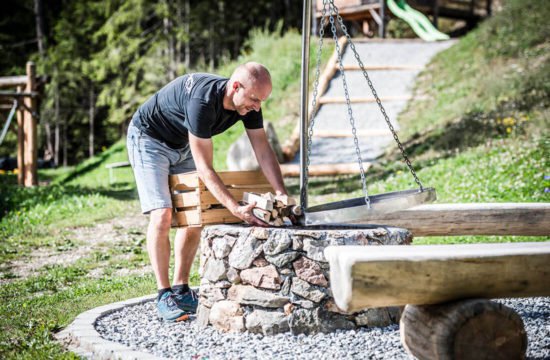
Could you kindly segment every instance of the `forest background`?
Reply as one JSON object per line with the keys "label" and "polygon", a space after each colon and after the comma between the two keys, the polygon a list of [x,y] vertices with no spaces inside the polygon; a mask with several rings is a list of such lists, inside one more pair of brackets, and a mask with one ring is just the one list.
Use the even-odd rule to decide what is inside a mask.
{"label": "forest background", "polygon": [[[40,102],[39,141],[39,156],[53,164],[66,166],[78,163],[107,148],[121,138],[132,115],[140,104],[169,81],[186,72],[211,71],[246,51],[248,35],[253,28],[260,28],[283,35],[287,30],[301,27],[302,1],[241,0],[237,1],[215,0],[6,0],[0,3],[0,76],[24,75],[26,61],[33,60],[37,65],[37,74],[45,76],[47,81],[42,90],[44,94]],[[16,155],[17,144],[16,133],[11,130],[0,148],[0,157]]]}

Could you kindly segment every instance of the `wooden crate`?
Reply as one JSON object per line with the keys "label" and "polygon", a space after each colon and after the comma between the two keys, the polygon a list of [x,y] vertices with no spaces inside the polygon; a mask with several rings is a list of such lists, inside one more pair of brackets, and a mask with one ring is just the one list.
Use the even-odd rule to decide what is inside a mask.
{"label": "wooden crate", "polygon": [[[169,177],[174,212],[173,214],[172,227],[195,226],[202,226],[210,224],[235,223],[243,221],[236,217],[227,209],[220,204],[220,203],[208,189],[199,177],[197,172],[190,172],[182,174],[172,175]],[[218,172],[218,174],[230,193],[238,201],[242,200],[243,192],[255,192],[260,193],[273,192],[273,189],[261,171],[229,171],[225,172]]]}

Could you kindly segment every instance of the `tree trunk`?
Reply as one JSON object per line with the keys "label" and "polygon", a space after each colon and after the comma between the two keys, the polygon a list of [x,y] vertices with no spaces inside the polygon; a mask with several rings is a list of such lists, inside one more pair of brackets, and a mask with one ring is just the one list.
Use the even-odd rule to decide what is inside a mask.
{"label": "tree trunk", "polygon": [[190,35],[190,21],[191,17],[190,8],[190,0],[185,0],[184,6],[185,10],[184,30],[188,38],[186,42],[185,43],[185,54],[184,63],[186,70],[187,72],[190,66],[190,44],[191,40]]}
{"label": "tree trunk", "polygon": [[59,166],[60,148],[60,123],[59,112],[60,108],[59,103],[59,89],[57,79],[54,88],[54,122],[55,126],[54,135],[54,157],[55,167]]}
{"label": "tree trunk", "polygon": [[521,317],[512,309],[498,303],[481,299],[472,299],[439,305],[421,306],[407,305],[402,315],[400,323],[401,341],[407,351],[419,359],[454,359],[458,360],[477,359],[525,359],[527,344],[527,337]]}
{"label": "tree trunk", "polygon": [[209,37],[209,70],[211,73],[214,69],[215,65],[214,57],[215,59],[215,48],[216,44],[215,43],[214,28],[214,24],[212,20],[212,16],[209,22],[209,31],[208,29]]}
{"label": "tree trunk", "polygon": [[168,14],[164,17],[163,22],[163,31],[167,41],[167,59],[168,57],[167,76],[170,81],[175,78],[176,74],[174,61],[175,57],[175,41],[173,31],[172,21],[171,17],[173,8],[170,0],[166,0],[166,6],[168,10]]}
{"label": "tree trunk", "polygon": [[[179,74],[178,70],[180,63],[181,65],[182,47],[182,41],[180,36],[177,36],[175,40],[175,57],[174,57],[176,68],[175,66],[176,76]],[[183,25],[185,20],[184,13],[184,9],[182,5],[182,0],[176,0],[175,7],[176,5],[176,12],[177,20],[176,27]]]}
{"label": "tree trunk", "polygon": [[95,96],[93,86],[90,86],[89,93],[89,156],[91,159],[94,155],[94,129],[95,107]]}
{"label": "tree trunk", "polygon": [[44,58],[45,54],[44,35],[44,31],[43,8],[43,4],[42,0],[34,0],[34,10],[36,26],[36,36],[38,48],[39,53],[41,58]]}
{"label": "tree trunk", "polygon": [[63,116],[62,131],[62,141],[63,161],[63,166],[66,167],[68,166],[68,144],[67,127],[68,125],[67,120],[67,116]]}

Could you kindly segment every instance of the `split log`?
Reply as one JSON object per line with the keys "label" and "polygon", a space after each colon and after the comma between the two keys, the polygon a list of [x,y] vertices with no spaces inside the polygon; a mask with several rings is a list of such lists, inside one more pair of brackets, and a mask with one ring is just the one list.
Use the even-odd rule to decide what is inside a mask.
{"label": "split log", "polygon": [[296,205],[296,201],[292,198],[286,195],[276,195],[274,198],[278,201],[283,202],[281,203],[285,206],[292,205]]}
{"label": "split log", "polygon": [[273,209],[273,202],[262,196],[262,195],[249,192],[244,192],[243,195],[243,200],[244,202],[249,204],[254,202],[256,203],[255,207],[258,208],[268,211],[274,210]]}
{"label": "split log", "polygon": [[255,216],[259,219],[267,223],[270,221],[271,213],[271,212],[258,208],[254,208],[252,209],[254,216]]}
{"label": "split log", "polygon": [[330,264],[330,273],[332,290],[336,305],[344,311],[353,312],[372,307],[400,306],[408,304],[436,304],[466,298],[486,298],[540,296],[550,296],[550,242],[530,243],[478,244],[458,245],[435,245],[362,247],[354,246],[328,247],[324,253]]}
{"label": "split log", "polygon": [[[280,226],[284,225],[288,226],[292,226],[293,224],[289,216],[298,216],[297,213],[301,213],[301,209],[296,204],[296,200],[293,198],[286,195],[274,195],[270,192],[262,194],[245,192],[243,195],[243,203],[249,203],[256,202],[256,205],[251,213],[259,219],[273,226]],[[266,201],[268,205],[266,206]]]}
{"label": "split log", "polygon": [[462,301],[438,305],[421,306],[407,305],[402,315],[400,322],[401,341],[406,350],[418,359],[453,359],[458,360],[481,359],[524,359],[527,346],[527,336],[521,317],[512,309],[501,304],[489,300],[477,299],[471,299]]}

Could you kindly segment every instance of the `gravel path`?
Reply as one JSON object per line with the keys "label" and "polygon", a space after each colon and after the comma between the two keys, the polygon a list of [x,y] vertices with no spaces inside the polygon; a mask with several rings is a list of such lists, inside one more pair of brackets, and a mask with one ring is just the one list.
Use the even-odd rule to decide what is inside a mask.
{"label": "gravel path", "polygon": [[[162,357],[178,359],[274,359],[282,360],[290,359],[411,359],[400,344],[398,325],[381,328],[373,328],[348,331],[341,331],[330,334],[318,334],[313,336],[284,334],[273,336],[265,336],[247,333],[235,334],[224,334],[212,328],[198,329],[193,320],[181,323],[163,323],[157,317],[153,301],[143,304],[124,308],[120,311],[112,313],[98,320],[95,328],[105,339],[121,343],[133,349],[150,352]],[[527,354],[529,359],[550,359],[550,297],[543,298],[505,299],[496,300],[515,309],[524,321],[529,342]]]}
{"label": "gravel path", "polygon": [[[395,129],[398,130],[397,116],[407,105],[406,98],[411,96],[416,76],[429,62],[434,55],[456,43],[452,41],[447,41],[432,43],[413,40],[388,40],[384,41],[356,41],[356,49],[365,66],[407,66],[413,68],[397,70],[369,70],[369,76]],[[315,131],[346,131],[351,136],[351,127],[349,121],[347,108],[345,104],[326,104],[321,106],[316,116],[312,146],[311,164],[356,163],[357,158],[352,137],[340,138],[335,137],[321,138],[315,136]],[[352,107],[356,128],[360,130],[375,130],[388,128],[377,104],[369,103],[354,103]],[[385,147],[394,141],[391,135],[359,138],[362,161],[372,161],[382,153]],[[364,97],[372,98],[372,94],[361,71],[353,71],[349,70],[344,73],[351,98]],[[341,74],[337,71],[326,92],[323,96],[327,98],[344,97],[344,93]],[[353,53],[347,45],[343,58],[344,65],[358,65]],[[296,158],[292,163],[299,163],[299,153]],[[394,97],[393,101],[387,98]]]}

